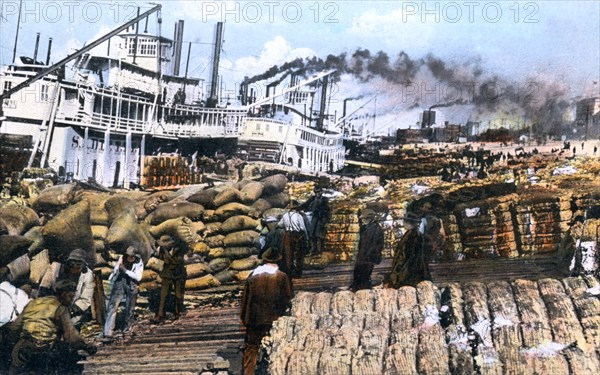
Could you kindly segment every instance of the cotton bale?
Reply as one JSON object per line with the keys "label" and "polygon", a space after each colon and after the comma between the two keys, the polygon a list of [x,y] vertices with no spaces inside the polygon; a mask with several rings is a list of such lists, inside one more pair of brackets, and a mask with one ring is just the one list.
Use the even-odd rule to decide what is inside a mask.
{"label": "cotton bale", "polygon": [[75,195],[80,189],[77,184],[73,183],[71,184],[64,184],[48,187],[41,191],[38,196],[30,200],[30,206],[37,212],[57,212],[67,207],[71,203],[75,196]]}
{"label": "cotton bale", "polygon": [[179,217],[186,217],[192,220],[197,220],[201,219],[204,210],[204,206],[191,202],[182,201],[180,202],[170,202],[159,204],[156,208],[145,220],[154,225],[160,224],[161,222]]}
{"label": "cotton bale", "polygon": [[23,236],[24,237],[33,241],[29,247],[29,251],[30,255],[36,254],[44,249],[44,245],[43,228],[42,226],[34,226],[26,232]]}
{"label": "cotton bale", "polygon": [[263,184],[263,190],[262,197],[269,196],[282,192],[285,188],[288,181],[284,174],[277,174],[275,175],[266,177],[259,181]]}
{"label": "cotton bale", "polygon": [[216,248],[211,248],[208,254],[209,258],[214,258],[225,257],[233,260],[245,258],[249,256],[258,254],[258,248],[250,246],[246,246],[242,247],[238,247]]}
{"label": "cotton bale", "polygon": [[111,223],[120,215],[125,211],[130,212],[135,215],[136,207],[136,202],[133,200],[124,196],[116,195],[107,199],[104,204],[104,207],[108,214],[109,222]]}
{"label": "cotton bale", "polygon": [[26,207],[16,203],[10,202],[0,208],[0,222],[6,229],[8,235],[21,235],[31,228],[39,223],[39,218],[35,211],[28,207]]}
{"label": "cotton bale", "polygon": [[191,279],[187,279],[185,283],[185,288],[188,290],[198,290],[205,289],[213,287],[216,287],[221,285],[218,279],[216,279],[213,275],[209,274],[199,278]]}
{"label": "cotton bale", "polygon": [[228,203],[236,202],[240,202],[240,194],[241,194],[239,190],[233,187],[228,187],[217,194],[214,199],[214,203],[215,207],[219,207]]}
{"label": "cotton bale", "polygon": [[225,236],[220,234],[212,236],[204,238],[204,242],[211,248],[215,248],[222,247],[224,246],[223,240],[224,242]]}
{"label": "cotton bale", "polygon": [[130,212],[125,212],[114,220],[113,224],[111,225],[107,234],[106,242],[110,248],[120,253],[124,253],[128,246],[134,246],[138,251],[140,256],[145,263],[148,259],[153,249],[153,245],[142,227],[137,221],[134,214]]}
{"label": "cotton bale", "polygon": [[240,203],[232,202],[219,207],[215,210],[214,214],[219,220],[223,221],[233,216],[240,215],[246,215],[250,211],[250,207]]}
{"label": "cotton bale", "polygon": [[210,248],[206,243],[202,242],[197,242],[191,246],[191,250],[194,254],[207,255],[211,249]]}
{"label": "cotton bale", "polygon": [[210,273],[214,272],[208,264],[200,262],[202,263],[196,263],[187,265],[186,268],[187,275],[187,279],[192,279],[200,277]]}
{"label": "cotton bale", "polygon": [[158,273],[162,272],[162,271],[164,267],[164,261],[155,257],[150,257],[147,262],[145,267],[154,271]]}
{"label": "cotton bale", "polygon": [[149,196],[144,202],[144,207],[148,213],[152,212],[161,204],[169,201],[177,197],[177,193],[170,191],[160,191]]}
{"label": "cotton bale", "polygon": [[28,248],[34,242],[27,238],[22,236],[8,235],[2,235],[0,238],[0,267],[5,266],[14,260],[23,255],[28,253]]}
{"label": "cotton bale", "polygon": [[249,210],[248,216],[255,218],[260,218],[263,214],[266,211],[272,208],[272,205],[266,200],[262,198],[261,198],[257,200],[250,206],[250,212]]}
{"label": "cotton bale", "polygon": [[260,261],[257,256],[253,255],[252,256],[242,259],[233,260],[228,268],[237,271],[241,271],[250,270],[255,268],[259,265]]}
{"label": "cotton bale", "polygon": [[260,182],[249,182],[243,185],[240,192],[239,196],[242,202],[242,203],[249,204],[253,203],[259,199],[262,194],[264,189],[264,185]]}
{"label": "cotton bale", "polygon": [[95,260],[95,253],[93,249],[93,236],[90,223],[90,206],[88,201],[83,200],[78,203],[67,208],[59,213],[45,224],[42,230],[42,234],[44,238],[44,244],[49,250],[51,260],[64,261],[70,252],[77,248],[83,249],[86,253],[86,260],[89,266],[93,267]]}
{"label": "cotton bale", "polygon": [[232,282],[236,280],[235,278],[238,273],[237,271],[226,269],[214,275],[214,277],[218,280],[219,280],[220,284],[224,284]]}
{"label": "cotton bale", "polygon": [[212,209],[216,208],[214,201],[218,193],[215,189],[210,188],[210,189],[203,190],[196,193],[187,198],[188,202],[196,203],[201,205],[208,209]]}
{"label": "cotton bale", "polygon": [[272,207],[277,208],[284,208],[288,206],[290,202],[290,197],[287,193],[283,192],[281,192],[264,198]]}
{"label": "cotton bale", "polygon": [[259,244],[259,238],[260,234],[258,232],[250,230],[245,230],[243,231],[235,232],[227,234],[224,239],[223,243],[226,247],[230,247],[251,246]]}
{"label": "cotton bale", "polygon": [[236,215],[225,220],[222,224],[221,228],[221,232],[225,234],[245,230],[257,230],[260,226],[260,221],[251,218],[245,215]]}
{"label": "cotton bale", "polygon": [[205,228],[203,232],[205,236],[210,236],[218,234],[221,234],[221,230],[222,224],[221,222],[212,222],[214,223],[209,223],[205,224]]}
{"label": "cotton bale", "polygon": [[231,263],[231,260],[227,258],[215,258],[217,259],[213,259],[209,264],[210,269],[211,267],[212,273],[217,273],[223,270],[228,268]]}

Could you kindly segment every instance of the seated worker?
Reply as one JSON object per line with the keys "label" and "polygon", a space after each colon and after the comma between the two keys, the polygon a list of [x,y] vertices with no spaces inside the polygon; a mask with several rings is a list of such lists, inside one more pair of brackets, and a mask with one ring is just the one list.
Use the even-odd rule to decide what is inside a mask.
{"label": "seated worker", "polygon": [[12,352],[12,360],[10,374],[29,374],[70,373],[77,372],[78,367],[77,362],[81,359],[76,350],[83,350],[92,356],[97,350],[95,345],[86,343],[76,330],[70,318],[69,309],[73,301],[76,290],[76,285],[72,280],[64,279],[54,283],[55,295],[38,298],[30,301],[16,321],[20,333],[19,338]]}
{"label": "seated worker", "polygon": [[93,276],[91,271],[87,266],[85,259],[86,255],[83,249],[74,249],[67,258],[65,265],[54,261],[46,272],[40,283],[40,289],[39,296],[43,297],[54,294],[56,283],[60,280],[66,279],[74,282],[77,286],[72,304],[69,307],[69,312],[74,325],[78,329],[85,320],[84,318],[91,309],[91,303],[93,292]]}

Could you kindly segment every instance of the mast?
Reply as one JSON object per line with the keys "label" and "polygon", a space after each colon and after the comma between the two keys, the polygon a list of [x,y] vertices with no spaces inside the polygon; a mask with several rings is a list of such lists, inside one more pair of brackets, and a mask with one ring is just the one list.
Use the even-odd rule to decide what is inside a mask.
{"label": "mast", "polygon": [[215,41],[213,53],[213,62],[211,78],[211,83],[209,97],[207,101],[207,107],[216,107],[217,103],[218,68],[220,60],[220,55],[222,42],[223,26],[223,22],[218,22],[216,26]]}
{"label": "mast", "polygon": [[13,50],[13,54],[12,63],[14,64],[16,59],[16,55],[18,39],[19,32],[21,19],[22,4],[22,0],[20,0],[19,7],[18,19],[16,31],[14,46]]}

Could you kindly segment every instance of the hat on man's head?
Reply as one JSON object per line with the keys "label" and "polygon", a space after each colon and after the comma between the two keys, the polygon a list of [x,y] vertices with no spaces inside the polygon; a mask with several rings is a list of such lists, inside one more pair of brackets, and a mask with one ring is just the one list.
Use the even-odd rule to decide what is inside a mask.
{"label": "hat on man's head", "polygon": [[84,250],[80,248],[77,248],[70,253],[67,259],[67,263],[69,261],[77,261],[82,262],[87,265],[86,258],[86,254]]}
{"label": "hat on man's head", "polygon": [[280,221],[274,216],[268,216],[264,218],[263,219],[264,223],[269,224],[267,223],[272,223]]}
{"label": "hat on man's head", "polygon": [[366,209],[362,210],[359,216],[359,218],[363,219],[370,218],[374,218],[376,215],[375,211],[371,209]]}
{"label": "hat on man's head", "polygon": [[139,256],[138,251],[135,247],[131,246],[130,246],[126,249],[125,254],[125,255],[130,256]]}
{"label": "hat on man's head", "polygon": [[157,242],[159,246],[163,247],[174,246],[175,244],[175,242],[171,236],[167,235],[162,235]]}
{"label": "hat on man's head", "polygon": [[280,251],[276,250],[273,249],[275,248],[269,247],[263,254],[261,258],[264,262],[272,263],[276,263],[282,259],[282,255]]}
{"label": "hat on man's head", "polygon": [[66,279],[64,279],[56,282],[54,288],[57,293],[66,292],[75,292],[77,289],[77,285],[74,281]]}

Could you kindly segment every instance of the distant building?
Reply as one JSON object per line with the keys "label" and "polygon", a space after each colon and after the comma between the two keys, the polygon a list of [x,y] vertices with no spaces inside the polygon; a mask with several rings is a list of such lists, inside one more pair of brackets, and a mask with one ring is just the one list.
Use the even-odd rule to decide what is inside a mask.
{"label": "distant building", "polygon": [[423,143],[423,133],[421,129],[412,129],[398,129],[397,131],[396,140],[398,144],[406,144]]}
{"label": "distant building", "polygon": [[600,97],[595,97],[593,98],[588,98],[581,100],[576,103],[575,126],[580,129],[578,132],[585,132],[584,128],[588,127],[588,134],[600,134]]}
{"label": "distant building", "polygon": [[458,142],[461,135],[461,125],[454,124],[450,124],[447,120],[443,127],[438,127],[434,128],[431,141],[436,142]]}

